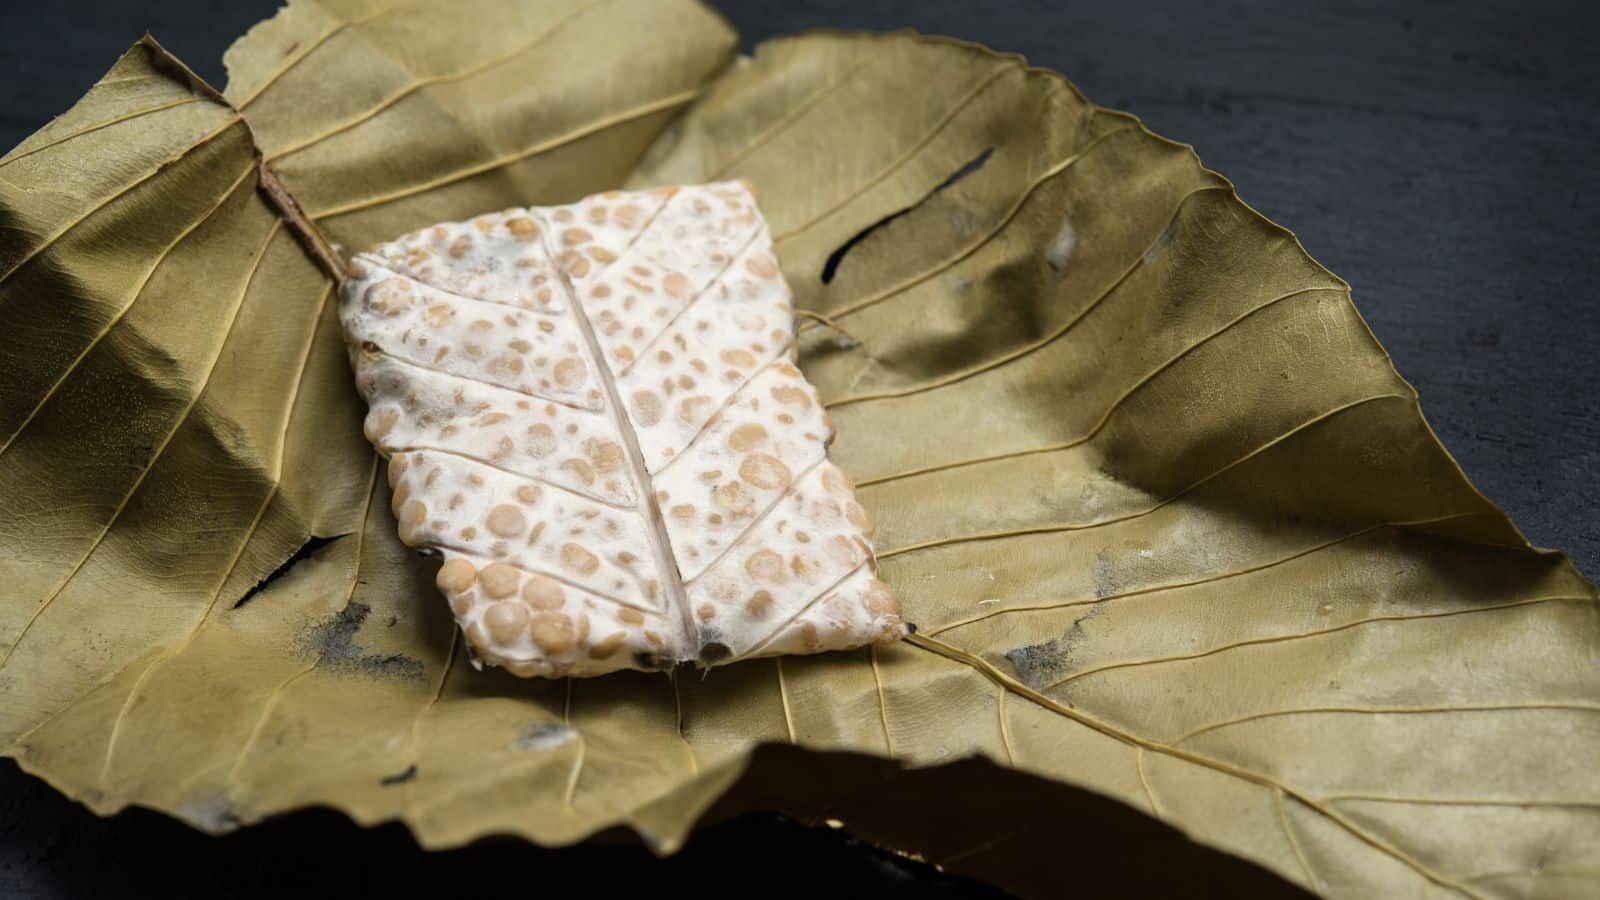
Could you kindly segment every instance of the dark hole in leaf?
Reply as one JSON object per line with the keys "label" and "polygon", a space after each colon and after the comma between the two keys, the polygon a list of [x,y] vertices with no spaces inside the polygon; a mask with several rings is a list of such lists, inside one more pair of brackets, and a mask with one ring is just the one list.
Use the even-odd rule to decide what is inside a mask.
{"label": "dark hole in leaf", "polygon": [[283,576],[299,562],[310,557],[326,546],[349,535],[346,533],[329,537],[312,536],[286,560],[249,590],[233,605],[232,609],[238,609],[273,582]]}
{"label": "dark hole in leaf", "polygon": [[884,217],[871,224],[836,248],[826,259],[821,275],[821,281],[826,284],[832,281],[843,258],[855,246],[867,238],[870,234],[894,220],[910,212],[927,201],[940,191],[949,187],[983,166],[994,151],[994,147],[988,147],[958,169],[916,202]]}
{"label": "dark hole in leaf", "polygon": [[418,766],[413,764],[400,773],[382,778],[380,782],[382,786],[393,786],[403,784],[415,778],[418,773]]}

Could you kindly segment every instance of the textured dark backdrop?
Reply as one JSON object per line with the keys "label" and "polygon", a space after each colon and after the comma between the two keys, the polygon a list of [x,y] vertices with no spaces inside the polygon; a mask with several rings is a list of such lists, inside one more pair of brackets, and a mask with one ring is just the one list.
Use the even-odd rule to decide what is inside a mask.
{"label": "textured dark backdrop", "polygon": [[[1567,550],[1590,576],[1600,574],[1600,396],[1592,359],[1600,325],[1594,285],[1600,272],[1600,21],[1582,2],[1277,2],[1273,0],[1016,2],[817,0],[720,0],[747,43],[809,27],[914,28],[977,40],[1066,73],[1096,102],[1138,113],[1156,132],[1194,144],[1204,162],[1232,179],[1247,202],[1297,232],[1312,255],[1353,284],[1357,305],[1423,398],[1424,411],[1475,483],[1507,510],[1535,543]],[[840,893],[927,897],[986,895],[985,889],[773,817],[747,818],[706,831],[680,856],[661,864],[631,849],[587,848],[557,854],[504,846],[425,856],[396,827],[362,833],[333,814],[311,814],[213,842],[147,812],[99,821],[7,763],[0,763],[0,898],[123,894],[149,886],[181,895],[274,895],[311,885],[363,884],[369,893],[447,890],[676,895]],[[73,102],[147,28],[204,76],[222,84],[221,52],[234,37],[275,10],[278,0],[70,0],[22,5],[0,2],[0,148],[10,147]],[[749,873],[769,864],[777,880],[752,885]],[[322,881],[307,880],[321,865],[339,866]]]}

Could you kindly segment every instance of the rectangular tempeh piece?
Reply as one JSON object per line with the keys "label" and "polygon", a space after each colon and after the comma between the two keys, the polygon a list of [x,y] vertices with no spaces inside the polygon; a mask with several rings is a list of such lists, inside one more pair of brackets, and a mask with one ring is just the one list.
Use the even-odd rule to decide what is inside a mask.
{"label": "rectangular tempeh piece", "polygon": [[779,271],[768,229],[745,182],[600,194],[566,206],[511,210],[427,228],[356,256],[342,290],[341,315],[361,393],[369,405],[365,433],[385,457],[402,541],[444,558],[437,578],[475,657],[523,676],[589,676],[624,668],[654,669],[689,660],[710,666],[753,656],[817,652],[896,640],[908,632],[893,592],[876,577],[870,519],[826,451],[833,434],[815,391],[795,366],[791,294]]}

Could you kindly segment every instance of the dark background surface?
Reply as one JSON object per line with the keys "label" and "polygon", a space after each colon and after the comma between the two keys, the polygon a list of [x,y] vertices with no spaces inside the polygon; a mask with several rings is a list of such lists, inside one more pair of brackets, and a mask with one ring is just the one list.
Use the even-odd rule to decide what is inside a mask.
{"label": "dark background surface", "polygon": [[[1600,15],[1582,2],[1280,2],[1276,0],[1013,2],[818,0],[719,0],[749,46],[762,39],[811,27],[914,28],[979,41],[1066,73],[1097,103],[1137,113],[1156,132],[1194,144],[1205,164],[1233,179],[1246,202],[1295,231],[1315,258],[1353,284],[1357,305],[1423,399],[1424,412],[1477,486],[1508,510],[1534,543],[1564,549],[1592,577],[1600,572],[1600,397],[1593,359],[1600,321],[1594,286],[1600,270]],[[556,853],[503,844],[432,856],[418,853],[398,826],[363,833],[332,813],[301,815],[216,842],[142,810],[101,821],[4,762],[0,764],[0,898],[119,895],[154,888],[179,896],[270,895],[360,882],[369,895],[445,892],[678,896],[769,895],[988,896],[988,890],[776,817],[748,817],[704,831],[681,856],[658,863],[638,849],[588,847]],[[0,148],[8,148],[72,104],[145,29],[220,87],[222,50],[251,24],[274,13],[278,0],[69,0],[31,4],[2,0],[0,26]],[[332,882],[310,880],[318,865],[333,865]],[[773,880],[749,880],[769,865]]]}

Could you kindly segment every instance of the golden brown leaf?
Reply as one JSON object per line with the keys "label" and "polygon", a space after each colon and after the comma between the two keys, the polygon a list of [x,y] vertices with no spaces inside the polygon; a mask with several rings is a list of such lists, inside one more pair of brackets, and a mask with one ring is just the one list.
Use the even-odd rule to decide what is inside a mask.
{"label": "golden brown leaf", "polygon": [[[821,34],[774,42],[720,76],[733,36],[699,6],[617,1],[544,7],[479,0],[469,16],[426,4],[294,4],[231,50],[226,101],[209,94],[150,42],[138,45],[70,112],[0,161],[0,362],[9,376],[0,407],[0,747],[101,812],[139,802],[216,831],[310,804],[331,804],[365,823],[399,818],[435,848],[503,832],[554,845],[626,824],[662,850],[677,846],[707,808],[781,804],[809,816],[847,808],[866,837],[1031,892],[1072,853],[1041,860],[1038,844],[1103,794],[1319,893],[1340,896],[1580,896],[1592,890],[1600,851],[1600,713],[1595,590],[1559,555],[1533,549],[1444,453],[1340,282],[1181,147],[1085,100],[1061,77],[967,44],[918,37]],[[803,361],[838,426],[837,456],[878,521],[883,571],[922,630],[910,643],[854,654],[740,663],[701,680],[625,675],[584,682],[527,683],[463,665],[425,562],[398,545],[327,301],[332,285],[256,185],[258,149],[323,236],[352,249],[421,225],[515,204],[558,202],[609,186],[752,178],[801,307]],[[860,773],[869,755],[924,768],[976,755],[922,794],[966,816],[957,788],[1034,779],[1044,797],[1083,788],[1057,821],[1000,822],[991,806],[970,805],[988,830],[955,847],[818,788],[819,778],[906,797]],[[313,536],[333,540],[251,593]]]}

